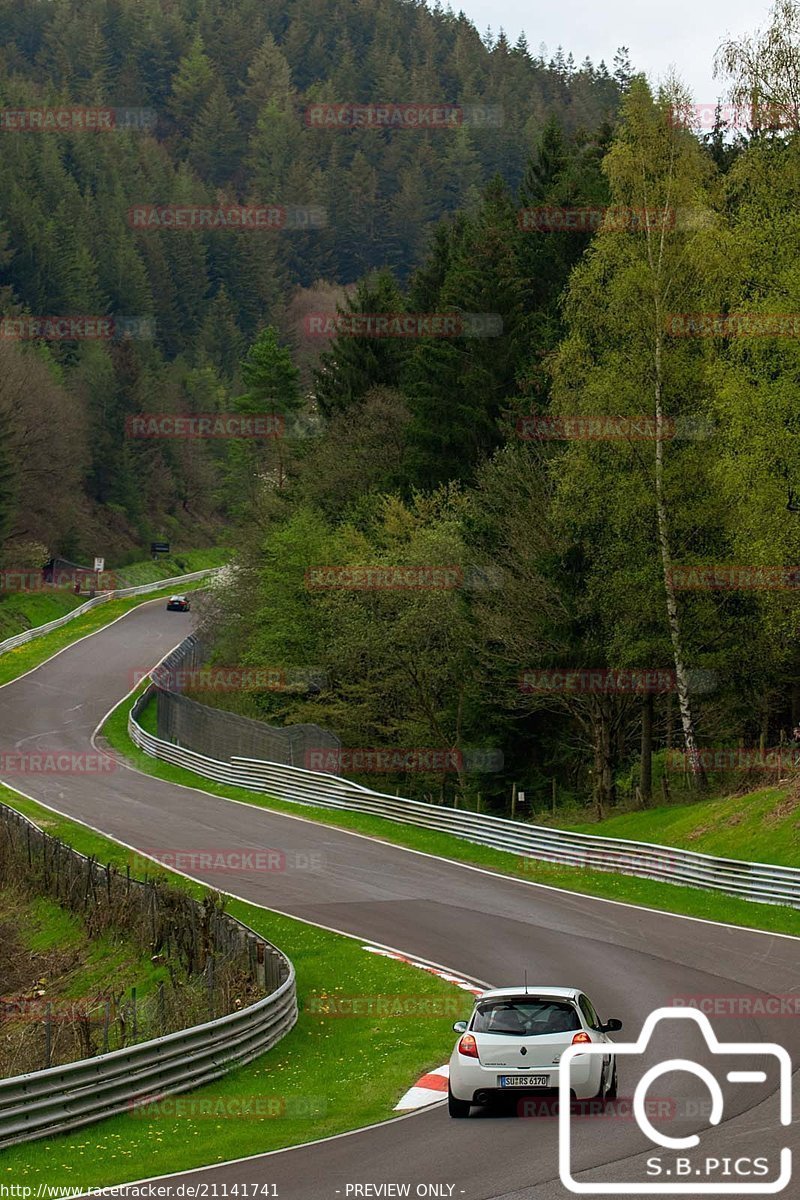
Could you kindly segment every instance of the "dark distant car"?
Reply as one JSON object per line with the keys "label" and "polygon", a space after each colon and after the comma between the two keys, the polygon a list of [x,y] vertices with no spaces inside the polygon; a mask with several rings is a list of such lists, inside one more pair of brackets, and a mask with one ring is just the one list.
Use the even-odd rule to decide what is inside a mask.
{"label": "dark distant car", "polygon": [[184,595],[173,595],[168,599],[167,606],[167,611],[190,612],[190,600]]}

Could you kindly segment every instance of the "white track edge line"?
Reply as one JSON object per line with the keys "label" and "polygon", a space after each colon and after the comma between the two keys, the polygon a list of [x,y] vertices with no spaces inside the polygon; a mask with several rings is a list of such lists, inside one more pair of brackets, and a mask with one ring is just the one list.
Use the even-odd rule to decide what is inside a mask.
{"label": "white track edge line", "polygon": [[[698,923],[720,929],[752,933],[789,940],[800,941],[800,935],[796,935],[719,921],[670,911],[599,896],[521,878],[420,850],[397,843],[332,824],[317,818],[304,817],[293,813],[288,813],[249,801],[209,792],[205,788],[163,779],[159,776],[131,764],[120,757],[125,768],[142,775],[146,778],[154,778],[169,785],[200,793],[213,799],[241,805],[251,809],[264,811],[273,815],[318,826],[323,826],[344,834],[388,846],[397,850],[442,862],[484,875],[529,887],[541,889],[561,895],[566,895],[595,903],[610,904],[640,912],[645,912],[664,917]],[[95,740],[104,725],[115,711],[142,685],[138,684],[106,713],[91,736],[91,745],[95,750],[99,750]],[[403,822],[390,822],[403,827]],[[153,757],[153,763],[163,761]],[[121,755],[121,752],[112,749],[115,754]],[[179,769],[195,773],[184,767]],[[284,799],[282,803],[294,803]],[[623,878],[638,878],[627,875]],[[145,753],[135,746],[139,753]],[[269,793],[264,793],[265,797],[269,798]],[[466,839],[462,839],[469,844],[473,844]],[[109,754],[107,749],[102,753]],[[283,799],[277,796],[272,799]],[[349,811],[347,810],[330,810],[334,811]],[[204,778],[198,774],[198,779]]]}

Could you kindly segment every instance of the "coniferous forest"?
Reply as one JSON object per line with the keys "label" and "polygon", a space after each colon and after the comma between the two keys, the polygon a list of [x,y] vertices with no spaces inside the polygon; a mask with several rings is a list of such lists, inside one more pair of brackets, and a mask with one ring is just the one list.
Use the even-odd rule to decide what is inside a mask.
{"label": "coniferous forest", "polygon": [[[394,777],[406,792],[504,806],[513,781],[537,804],[590,794],[600,814],[622,797],[649,803],[672,750],[688,756],[672,785],[704,790],[709,772],[697,747],[777,744],[800,719],[795,575],[800,556],[796,314],[800,312],[800,120],[792,100],[799,85],[790,0],[775,7],[771,38],[721,46],[721,71],[734,103],[746,105],[747,121],[697,128],[692,99],[677,80],[655,89],[620,50],[610,66],[478,31],[461,13],[402,0],[183,3],[2,1],[0,108],[12,111],[82,105],[148,113],[140,128],[62,132],[0,130],[0,294],[3,318],[108,314],[140,331],[103,340],[0,339],[0,537],[7,562],[32,543],[68,556],[127,551],[154,536],[233,541],[238,568],[209,611],[218,662],[315,671],[325,684],[310,691],[215,696],[214,702],[277,722],[313,721],[338,733],[347,747],[437,747],[457,750],[454,770]],[[129,214],[138,207],[241,205],[323,213],[324,221],[271,230],[136,228]],[[225,441],[128,437],[135,416],[202,413],[280,414],[286,436]],[[446,105],[496,115],[439,128],[321,128],[308,121],[310,108],[346,104]],[[458,587],[315,587],[314,570],[368,567],[456,571]],[[455,314],[466,323],[459,336],[352,336],[359,316]],[[660,684],[583,688],[552,677],[589,670],[609,676],[659,674]],[[526,212],[604,214],[595,222],[545,226]],[[321,313],[334,334],[313,334]]]}

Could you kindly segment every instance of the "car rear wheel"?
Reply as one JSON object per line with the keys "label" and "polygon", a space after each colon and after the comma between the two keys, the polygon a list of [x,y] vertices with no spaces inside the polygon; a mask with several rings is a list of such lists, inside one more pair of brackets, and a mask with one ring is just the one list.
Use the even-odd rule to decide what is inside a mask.
{"label": "car rear wheel", "polygon": [[600,1105],[604,1105],[609,1093],[608,1092],[608,1085],[606,1079],[606,1070],[604,1064],[601,1068],[601,1074],[599,1087],[598,1091],[593,1098],[593,1103],[598,1101]]}
{"label": "car rear wheel", "polygon": [[451,1118],[467,1118],[470,1113],[471,1104],[467,1101],[463,1101],[453,1096],[451,1089],[448,1084],[448,1111]]}
{"label": "car rear wheel", "polygon": [[600,1086],[597,1094],[594,1099],[604,1105],[609,1100],[617,1099],[617,1071],[615,1060],[611,1069],[612,1073],[610,1080],[606,1081],[606,1076],[605,1067],[602,1068]]}

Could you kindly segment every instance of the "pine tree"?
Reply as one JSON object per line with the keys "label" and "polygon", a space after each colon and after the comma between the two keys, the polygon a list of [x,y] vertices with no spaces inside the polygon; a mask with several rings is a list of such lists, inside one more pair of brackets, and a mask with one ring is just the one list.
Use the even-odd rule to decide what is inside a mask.
{"label": "pine tree", "polygon": [[523,30],[520,34],[514,47],[514,53],[526,61],[531,61],[529,45],[525,34]]}
{"label": "pine tree", "polygon": [[291,111],[295,96],[289,64],[273,38],[270,34],[260,46],[249,65],[244,95],[248,110],[250,121],[254,124],[264,109],[271,105],[279,112],[284,113]]}
{"label": "pine tree", "polygon": [[242,139],[233,106],[221,81],[218,81],[200,112],[194,125],[189,144],[189,162],[196,172],[209,182],[219,187],[229,183],[241,170]]}
{"label": "pine tree", "polygon": [[[346,409],[364,397],[371,388],[379,386],[397,387],[409,352],[408,346],[403,339],[351,335],[346,332],[335,337],[320,357],[319,366],[314,376],[314,393],[321,410],[327,415]],[[348,296],[340,311],[346,316],[357,313],[380,314],[404,312],[404,300],[394,279],[388,271],[377,276],[363,281],[352,295]]]}
{"label": "pine tree", "polygon": [[278,412],[289,415],[298,410],[302,402],[298,384],[299,372],[293,364],[290,351],[279,343],[276,329],[268,325],[259,335],[248,351],[241,365],[241,376],[247,391],[237,402],[240,409],[246,412]]}
{"label": "pine tree", "polygon": [[188,54],[181,59],[177,72],[172,82],[172,89],[168,104],[168,108],[178,130],[185,138],[190,135],[196,119],[211,98],[215,82],[213,67],[204,50],[202,38],[198,35],[194,40]]}
{"label": "pine tree", "polygon": [[614,68],[613,77],[622,93],[627,92],[630,87],[633,76],[633,71],[630,62],[629,55],[629,51],[627,47],[621,46],[615,54],[613,62]]}

